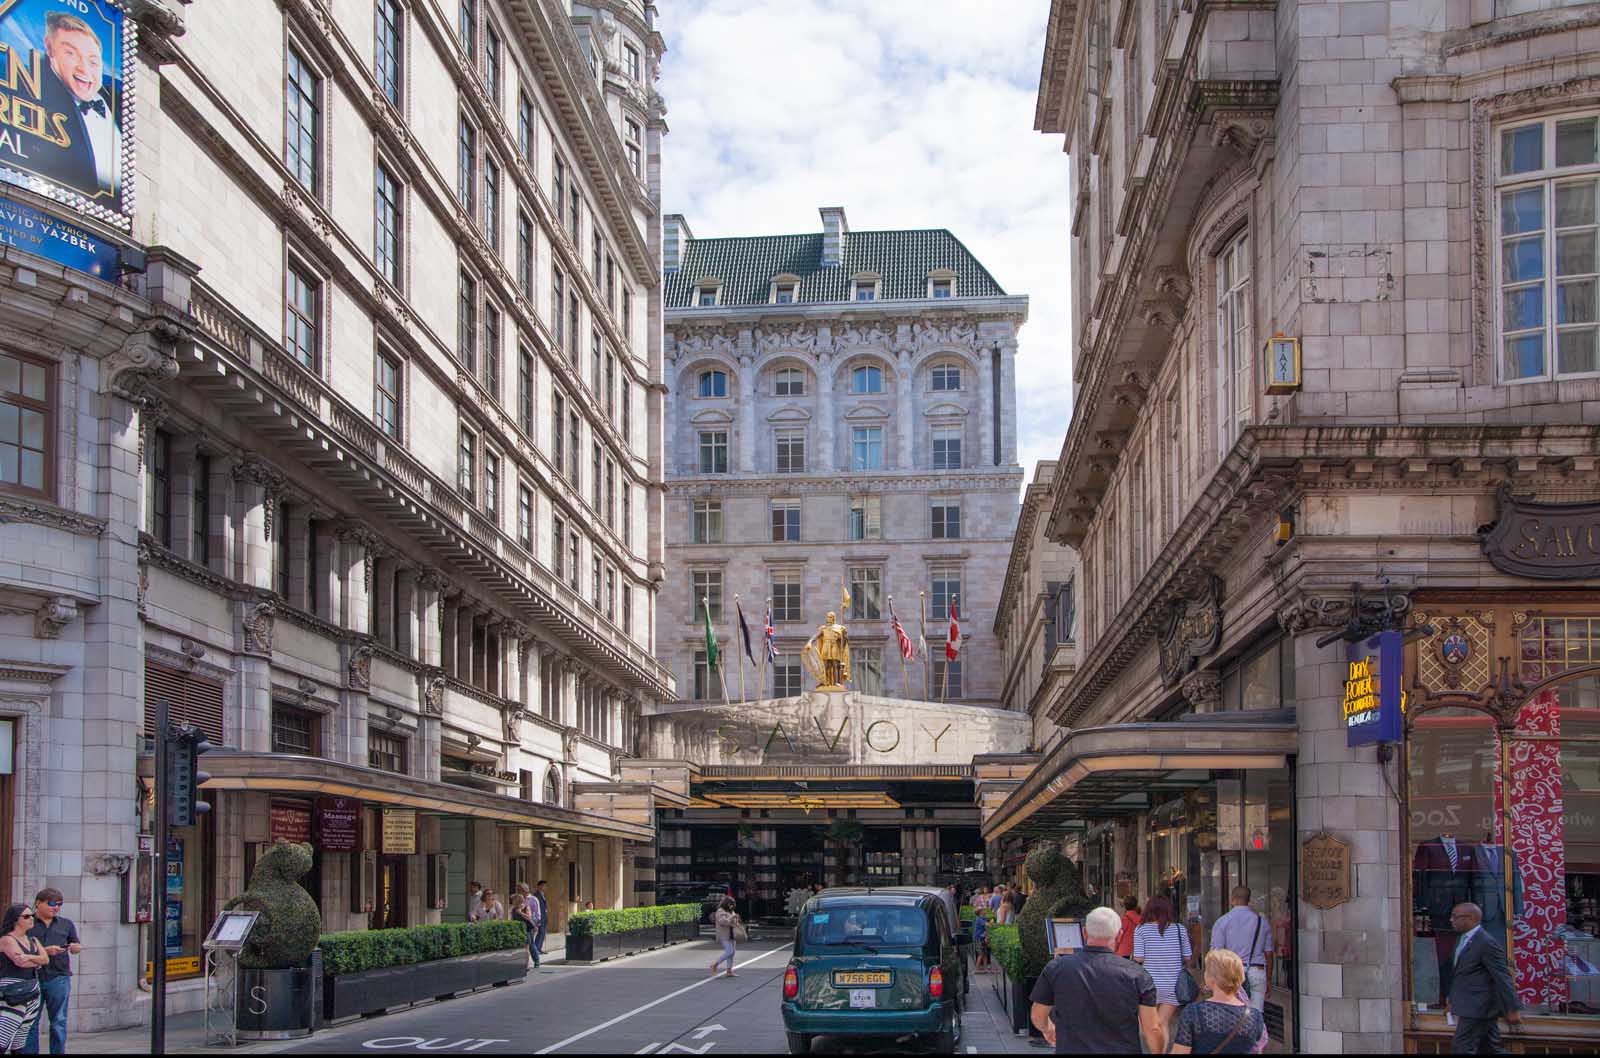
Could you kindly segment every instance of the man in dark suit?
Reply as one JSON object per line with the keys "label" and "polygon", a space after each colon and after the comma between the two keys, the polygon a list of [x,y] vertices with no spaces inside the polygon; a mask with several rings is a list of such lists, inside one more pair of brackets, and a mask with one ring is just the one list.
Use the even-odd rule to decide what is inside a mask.
{"label": "man in dark suit", "polygon": [[66,12],[50,12],[46,17],[45,49],[50,68],[66,98],[52,101],[65,114],[70,143],[64,165],[70,173],[65,183],[92,199],[98,192],[115,196],[120,192],[121,129],[118,125],[114,94],[105,75],[101,39],[83,19]]}
{"label": "man in dark suit", "polygon": [[1447,1008],[1457,1020],[1451,1054],[1504,1054],[1498,1019],[1503,1015],[1511,1025],[1520,1025],[1520,1005],[1510,973],[1506,953],[1499,941],[1481,927],[1483,911],[1475,904],[1467,902],[1454,906],[1451,915],[1452,926],[1459,936],[1454,954],[1453,977],[1447,999]]}

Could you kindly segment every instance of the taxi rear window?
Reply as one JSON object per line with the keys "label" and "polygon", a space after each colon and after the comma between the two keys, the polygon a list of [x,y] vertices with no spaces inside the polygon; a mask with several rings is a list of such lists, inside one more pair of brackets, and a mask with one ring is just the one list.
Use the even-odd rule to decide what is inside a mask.
{"label": "taxi rear window", "polygon": [[803,929],[804,942],[809,946],[921,946],[927,938],[927,916],[921,909],[912,907],[852,907],[839,909],[818,910],[808,913]]}

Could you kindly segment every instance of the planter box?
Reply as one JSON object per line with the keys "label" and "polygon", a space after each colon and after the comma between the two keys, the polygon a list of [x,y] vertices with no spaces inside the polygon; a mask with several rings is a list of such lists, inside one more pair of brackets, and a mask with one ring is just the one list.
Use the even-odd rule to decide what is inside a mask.
{"label": "planter box", "polygon": [[1031,1004],[1031,993],[1037,979],[1032,978],[1019,982],[1010,978],[1003,968],[998,968],[998,972],[992,980],[992,985],[1009,1017],[1012,1030],[1015,1034],[1041,1035],[1032,1027],[1030,1018]]}
{"label": "planter box", "polygon": [[671,944],[695,941],[699,939],[699,922],[686,922],[665,925],[663,928],[665,944]]}
{"label": "planter box", "polygon": [[239,1038],[249,1040],[270,1040],[309,1037],[315,1026],[315,972],[312,966],[284,969],[238,969],[236,981],[236,1030]]}
{"label": "planter box", "polygon": [[697,940],[699,933],[699,923],[681,923],[614,933],[585,936],[568,936],[566,943],[566,960],[576,962],[596,962],[644,951],[665,945]]}
{"label": "planter box", "polygon": [[526,974],[527,949],[519,948],[339,975],[329,975],[324,978],[323,1001],[324,1019],[329,1021],[377,1012],[430,999],[450,997],[457,993],[523,979]]}

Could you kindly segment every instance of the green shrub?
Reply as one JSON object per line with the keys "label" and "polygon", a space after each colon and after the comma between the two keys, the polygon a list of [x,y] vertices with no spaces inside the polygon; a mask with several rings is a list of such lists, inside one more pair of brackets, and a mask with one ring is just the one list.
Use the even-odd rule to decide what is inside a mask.
{"label": "green shrub", "polygon": [[702,907],[697,904],[674,904],[580,912],[570,917],[567,930],[569,936],[579,937],[612,934],[689,922],[698,922]]}
{"label": "green shrub", "polygon": [[526,929],[520,921],[490,921],[474,923],[445,923],[398,929],[348,931],[323,935],[317,944],[323,953],[324,973],[331,976],[387,967],[407,965],[477,953],[521,948],[527,944]]}
{"label": "green shrub", "polygon": [[987,936],[991,954],[996,962],[1012,980],[1020,982],[1024,976],[1025,957],[1016,925],[990,926]]}
{"label": "green shrub", "polygon": [[958,908],[958,914],[960,922],[969,926],[975,921],[975,908],[969,903],[963,903]]}

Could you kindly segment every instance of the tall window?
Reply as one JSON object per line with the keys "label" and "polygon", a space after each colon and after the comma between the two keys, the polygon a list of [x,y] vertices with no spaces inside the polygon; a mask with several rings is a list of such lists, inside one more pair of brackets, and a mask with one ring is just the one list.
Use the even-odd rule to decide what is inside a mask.
{"label": "tall window", "polygon": [[1500,376],[1505,382],[1592,374],[1600,370],[1596,289],[1600,269],[1595,248],[1600,237],[1596,203],[1600,172],[1600,142],[1595,114],[1541,120],[1499,131],[1497,207],[1499,256]]}
{"label": "tall window", "polygon": [[378,348],[374,358],[374,422],[387,437],[394,439],[400,438],[401,416],[401,366],[399,360]]}
{"label": "tall window", "polygon": [[552,307],[551,318],[554,343],[557,349],[563,348],[565,344],[565,338],[563,321],[564,299],[564,278],[562,273],[559,269],[552,267]]}
{"label": "tall window", "polygon": [[500,174],[499,167],[494,159],[486,154],[483,169],[483,202],[482,225],[490,248],[498,254],[500,247],[500,220],[499,202]]}
{"label": "tall window", "polygon": [[606,524],[614,529],[616,521],[616,466],[612,460],[606,459]]}
{"label": "tall window", "polygon": [[497,31],[493,26],[488,26],[486,32],[484,65],[487,88],[491,99],[497,106],[501,98],[503,58],[503,47],[501,39]]}
{"label": "tall window", "polygon": [[575,181],[569,183],[568,200],[568,229],[576,252],[581,252],[580,232],[581,228],[581,204],[580,193]]}
{"label": "tall window", "polygon": [[552,452],[554,465],[558,472],[564,472],[565,399],[559,392],[555,392],[553,396],[552,431]]}
{"label": "tall window", "polygon": [[961,539],[961,511],[959,503],[952,501],[940,501],[931,505],[931,529],[930,534],[933,539]]}
{"label": "tall window", "polygon": [[850,567],[848,571],[848,581],[851,598],[850,617],[856,620],[876,620],[881,618],[881,602],[882,570],[878,567]]}
{"label": "tall window", "polygon": [[605,611],[607,619],[614,623],[616,619],[616,572],[613,567],[607,566],[605,572]]}
{"label": "tall window", "polygon": [[461,0],[458,15],[458,39],[464,52],[470,57],[476,53],[476,0]]}
{"label": "tall window", "polygon": [[696,650],[694,654],[692,679],[694,699],[700,701],[708,700],[714,697],[715,676],[709,664],[707,652],[703,650]]}
{"label": "tall window", "polygon": [[796,572],[773,572],[770,583],[773,621],[793,623],[802,621],[802,588],[800,574]]}
{"label": "tall window", "polygon": [[774,500],[771,507],[771,535],[773,542],[798,542],[801,538],[801,504],[799,500]]}
{"label": "tall window", "polygon": [[519,93],[517,132],[519,154],[530,168],[535,168],[537,135],[536,130],[536,110],[532,99],[525,93]]}
{"label": "tall window", "polygon": [[621,415],[620,431],[625,448],[631,451],[633,443],[631,431],[631,387],[628,379],[624,377],[620,380],[618,401],[620,405]]}
{"label": "tall window", "polygon": [[606,366],[605,403],[608,420],[615,422],[616,410],[616,390],[617,361],[615,354],[607,354]]}
{"label": "tall window", "polygon": [[881,498],[874,496],[852,498],[850,502],[849,523],[849,538],[853,541],[881,539]]}
{"label": "tall window", "polygon": [[322,581],[320,567],[321,554],[318,530],[320,525],[315,518],[308,518],[306,522],[306,585],[307,607],[310,612],[317,614],[321,612]]}
{"label": "tall window", "polygon": [[279,499],[277,503],[276,523],[279,528],[275,535],[276,544],[274,573],[277,593],[287,601],[290,595],[290,535],[288,528],[291,523],[291,505]]}
{"label": "tall window", "polygon": [[459,274],[458,297],[458,352],[460,360],[469,374],[477,374],[478,323],[477,318],[477,285],[475,279],[465,272]]}
{"label": "tall window", "polygon": [[581,540],[578,532],[574,530],[569,536],[568,545],[568,571],[569,585],[575,593],[579,591],[580,573],[580,554]]}
{"label": "tall window", "polygon": [[934,427],[932,434],[932,468],[938,470],[960,469],[962,464],[961,451],[961,431],[959,427]]}
{"label": "tall window", "polygon": [[712,622],[716,623],[722,621],[723,593],[723,576],[721,570],[693,570],[691,574],[692,597],[695,605],[695,619],[704,620],[703,603],[708,608]]}
{"label": "tall window", "polygon": [[476,438],[473,432],[463,428],[459,434],[458,457],[458,492],[470,502],[474,499],[476,479],[475,463]]}
{"label": "tall window", "polygon": [[52,491],[54,469],[51,451],[55,425],[52,394],[54,370],[49,362],[14,353],[0,353],[0,487],[47,495]]}
{"label": "tall window", "polygon": [[959,606],[959,597],[961,590],[961,575],[959,567],[949,566],[936,566],[931,572],[930,608],[929,613],[931,619],[936,623],[944,621],[948,615],[951,599],[957,600]]}
{"label": "tall window", "polygon": [[520,545],[525,549],[531,549],[533,536],[533,497],[532,490],[526,485],[518,483],[517,538]]}
{"label": "tall window", "polygon": [[728,375],[722,370],[707,370],[701,372],[698,378],[698,397],[726,397],[728,393]]}
{"label": "tall window", "polygon": [[592,342],[591,349],[591,367],[589,383],[592,391],[598,395],[601,390],[603,379],[602,371],[603,357],[603,340],[598,329],[591,331]]}
{"label": "tall window", "polygon": [[1241,233],[1226,246],[1216,259],[1217,293],[1217,316],[1220,390],[1224,401],[1223,413],[1224,447],[1230,446],[1240,430],[1248,423],[1251,411],[1250,385],[1252,362],[1250,311],[1250,243],[1247,231]]}
{"label": "tall window", "polygon": [[802,370],[795,368],[781,368],[774,374],[774,396],[803,396],[805,392],[805,376]]}
{"label": "tall window", "polygon": [[859,647],[852,650],[852,686],[858,693],[870,695],[880,695],[884,693],[883,674],[883,652],[881,647]]}
{"label": "tall window", "polygon": [[271,752],[309,756],[317,755],[317,728],[319,719],[315,713],[274,702],[271,708]]}
{"label": "tall window", "polygon": [[692,509],[691,542],[699,544],[712,544],[721,543],[723,539],[722,519],[723,515],[721,502],[717,500],[694,500]]}
{"label": "tall window", "polygon": [[699,435],[699,469],[701,474],[723,474],[728,472],[728,433],[724,431],[701,431]]}
{"label": "tall window", "polygon": [[881,427],[853,427],[852,432],[852,466],[855,471],[867,471],[881,469],[883,464],[883,444]]}
{"label": "tall window", "polygon": [[461,207],[469,216],[475,216],[476,158],[476,128],[463,116],[459,119],[458,138],[458,200]]}
{"label": "tall window", "polygon": [[625,118],[625,131],[624,144],[630,168],[636,177],[642,177],[643,173],[641,128],[638,122]]}
{"label": "tall window", "polygon": [[518,411],[519,427],[530,439],[534,433],[534,412],[535,400],[534,357],[525,347],[520,350],[518,382]]}
{"label": "tall window", "polygon": [[369,728],[368,747],[368,764],[371,769],[398,774],[406,774],[407,739]]}
{"label": "tall window", "polygon": [[931,375],[931,387],[933,391],[955,391],[961,389],[961,369],[957,366],[947,365],[933,368]]}
{"label": "tall window", "polygon": [[375,9],[376,30],[375,35],[375,76],[384,95],[391,103],[398,107],[402,105],[402,39],[403,15],[399,0],[376,0]]}
{"label": "tall window", "polygon": [[569,478],[574,489],[581,492],[581,443],[582,421],[581,417],[575,409],[568,419],[568,431],[569,443],[568,456]]}
{"label": "tall window", "polygon": [[602,510],[602,451],[600,443],[596,442],[591,445],[592,454],[591,479],[592,498],[591,505],[598,515]]}
{"label": "tall window", "polygon": [[592,581],[591,601],[598,610],[602,604],[602,563],[599,555],[592,555],[591,559]]}
{"label": "tall window", "polygon": [[164,547],[172,547],[171,519],[172,485],[171,480],[172,462],[171,451],[172,439],[170,434],[159,430],[153,432],[148,455],[147,482],[147,508],[149,512],[149,530],[152,537]]}
{"label": "tall window", "polygon": [[299,266],[291,262],[286,273],[285,321],[285,350],[305,367],[314,373],[318,370],[320,289],[319,282]]}
{"label": "tall window", "polygon": [[881,368],[869,365],[853,368],[851,376],[851,392],[855,394],[878,394],[883,392],[883,374]]}
{"label": "tall window", "polygon": [[294,46],[290,46],[287,55],[286,82],[286,121],[285,162],[299,184],[314,195],[319,192],[319,117],[321,84],[320,79]]}
{"label": "tall window", "polygon": [[779,429],[776,433],[775,469],[777,473],[803,473],[805,469],[805,431],[801,429]]}
{"label": "tall window", "polygon": [[615,312],[617,307],[616,303],[617,281],[617,269],[615,259],[607,253],[606,261],[605,278],[606,304],[609,311]]}
{"label": "tall window", "polygon": [[552,569],[555,576],[558,581],[562,579],[565,573],[564,530],[564,524],[561,518],[552,518]]}
{"label": "tall window", "polygon": [[502,317],[498,308],[491,303],[486,302],[484,318],[483,382],[491,397],[498,401],[500,393],[500,351]]}
{"label": "tall window", "polygon": [[400,187],[385,165],[378,163],[375,173],[375,263],[381,276],[397,289],[401,286],[401,262],[402,203]]}
{"label": "tall window", "polygon": [[601,287],[603,272],[604,244],[596,222],[592,236],[592,250],[591,273],[597,288]]}
{"label": "tall window", "polygon": [[620,479],[622,526],[622,539],[624,547],[631,551],[633,547],[633,489],[625,470],[619,475]]}
{"label": "tall window", "polygon": [[631,584],[624,583],[621,590],[622,612],[622,622],[621,626],[625,634],[631,636],[633,632],[633,588]]}
{"label": "tall window", "polygon": [[534,258],[535,249],[533,222],[526,212],[519,211],[517,219],[517,277],[519,290],[526,297],[532,299],[535,275]]}
{"label": "tall window", "polygon": [[779,659],[773,663],[773,698],[797,697],[803,693],[802,684],[802,668],[799,661]]}
{"label": "tall window", "polygon": [[575,371],[578,369],[581,348],[580,333],[580,299],[576,282],[569,291],[568,306],[568,332],[570,340],[569,349],[571,362]]}
{"label": "tall window", "polygon": [[641,64],[639,51],[629,43],[623,45],[625,71],[630,79],[637,83],[641,80]]}
{"label": "tall window", "polygon": [[963,697],[962,664],[960,660],[947,661],[942,652],[938,652],[933,660],[931,692],[941,699],[952,698],[959,698]]}
{"label": "tall window", "polygon": [[210,510],[211,458],[198,451],[194,456],[191,471],[191,559],[202,565],[210,564]]}
{"label": "tall window", "polygon": [[564,221],[564,205],[565,165],[560,157],[554,157],[552,167],[552,202],[558,226]]}

